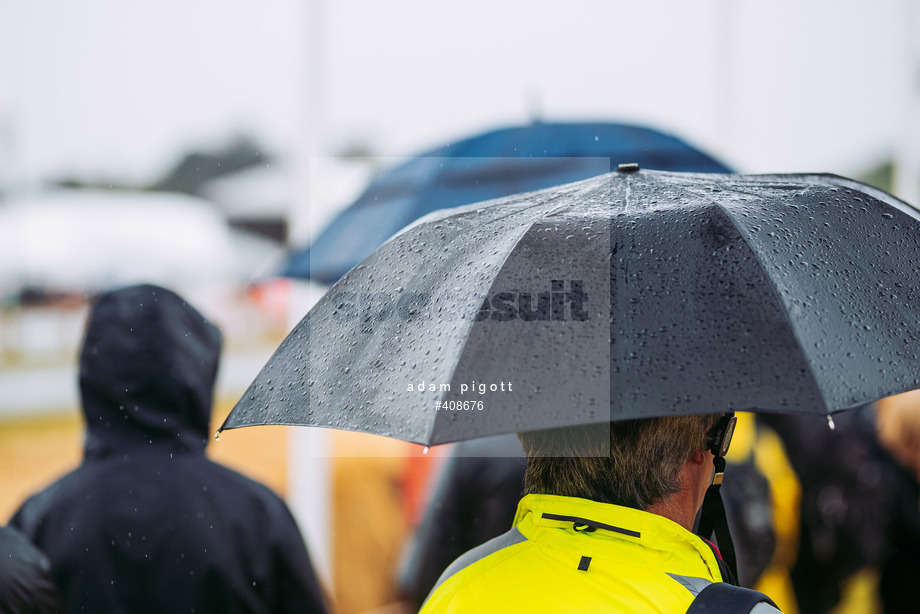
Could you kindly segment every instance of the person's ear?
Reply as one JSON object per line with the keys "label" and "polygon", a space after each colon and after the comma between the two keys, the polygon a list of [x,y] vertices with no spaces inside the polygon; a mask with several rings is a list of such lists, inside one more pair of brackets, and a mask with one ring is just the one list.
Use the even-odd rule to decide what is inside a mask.
{"label": "person's ear", "polygon": [[704,452],[701,448],[697,448],[692,456],[691,455],[690,461],[696,464],[700,465],[704,463],[706,459]]}

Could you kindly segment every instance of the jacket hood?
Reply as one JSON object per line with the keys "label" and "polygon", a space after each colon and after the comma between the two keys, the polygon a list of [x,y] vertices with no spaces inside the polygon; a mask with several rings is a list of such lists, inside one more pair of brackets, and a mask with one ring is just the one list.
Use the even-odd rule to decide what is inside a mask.
{"label": "jacket hood", "polygon": [[87,326],[81,353],[79,379],[83,411],[87,420],[86,457],[96,457],[165,445],[174,450],[203,452],[208,440],[211,405],[221,346],[220,331],[173,291],[151,285],[139,285],[101,294],[95,301]]}

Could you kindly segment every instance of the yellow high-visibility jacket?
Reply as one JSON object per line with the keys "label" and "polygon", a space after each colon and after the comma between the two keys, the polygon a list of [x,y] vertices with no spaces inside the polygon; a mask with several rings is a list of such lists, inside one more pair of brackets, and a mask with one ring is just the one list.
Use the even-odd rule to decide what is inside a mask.
{"label": "yellow high-visibility jacket", "polygon": [[570,612],[685,612],[699,591],[712,582],[723,581],[713,549],[700,538],[667,518],[639,510],[577,498],[548,495],[527,495],[520,502],[512,530],[463,555],[446,570],[423,606],[420,614],[449,613]]}

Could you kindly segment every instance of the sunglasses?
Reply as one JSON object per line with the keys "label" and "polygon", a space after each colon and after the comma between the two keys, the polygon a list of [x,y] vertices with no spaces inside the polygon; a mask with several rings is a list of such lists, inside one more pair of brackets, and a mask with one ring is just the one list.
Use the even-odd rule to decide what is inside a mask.
{"label": "sunglasses", "polygon": [[723,415],[711,429],[707,433],[708,449],[718,458],[724,457],[728,451],[735,428],[737,419],[733,411]]}

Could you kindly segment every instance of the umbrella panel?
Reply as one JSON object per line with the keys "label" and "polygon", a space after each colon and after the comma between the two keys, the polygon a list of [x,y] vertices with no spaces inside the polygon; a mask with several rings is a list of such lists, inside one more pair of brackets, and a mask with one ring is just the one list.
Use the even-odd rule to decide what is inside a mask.
{"label": "umbrella panel", "polygon": [[[502,433],[608,421],[610,409],[610,278],[603,254],[609,254],[610,219],[602,209],[597,216],[569,216],[564,210],[530,226],[496,275],[467,334],[463,349],[455,365],[449,393],[443,396],[448,403],[473,399],[482,403],[472,410],[436,412],[430,440],[447,441],[461,432],[464,439]],[[590,245],[589,251],[601,257],[585,258],[585,245]],[[472,397],[473,381],[480,385]],[[513,384],[503,391],[502,383]]]}

